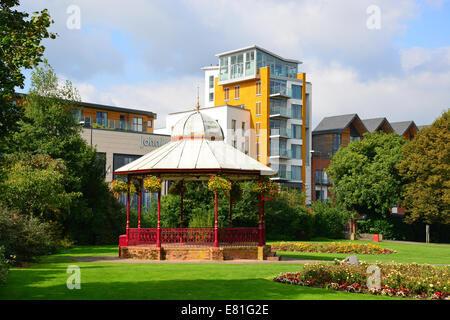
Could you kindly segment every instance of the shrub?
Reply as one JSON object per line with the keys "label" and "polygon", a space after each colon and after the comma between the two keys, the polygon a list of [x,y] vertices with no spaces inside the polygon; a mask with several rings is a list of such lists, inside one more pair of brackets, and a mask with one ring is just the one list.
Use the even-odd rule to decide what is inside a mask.
{"label": "shrub", "polygon": [[343,238],[343,233],[345,225],[349,218],[348,212],[338,207],[333,204],[329,204],[325,202],[317,201],[312,204],[311,209],[313,213],[313,222],[314,230],[313,232],[315,237],[325,237],[334,239]]}
{"label": "shrub", "polygon": [[6,283],[6,278],[8,274],[9,270],[9,264],[7,259],[5,258],[4,253],[4,247],[0,246],[0,285]]}
{"label": "shrub", "polygon": [[52,242],[51,230],[48,224],[41,222],[38,218],[17,213],[16,211],[10,211],[2,207],[0,209],[0,245],[4,247],[5,251],[4,253],[6,258],[15,264],[20,264],[24,262],[33,261],[34,257],[55,252],[56,247]]}

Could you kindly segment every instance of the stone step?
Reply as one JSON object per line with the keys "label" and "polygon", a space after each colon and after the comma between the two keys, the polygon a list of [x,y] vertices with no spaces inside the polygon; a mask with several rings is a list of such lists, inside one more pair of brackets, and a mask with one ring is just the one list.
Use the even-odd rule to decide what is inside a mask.
{"label": "stone step", "polygon": [[268,256],[266,259],[270,261],[280,261],[280,256]]}

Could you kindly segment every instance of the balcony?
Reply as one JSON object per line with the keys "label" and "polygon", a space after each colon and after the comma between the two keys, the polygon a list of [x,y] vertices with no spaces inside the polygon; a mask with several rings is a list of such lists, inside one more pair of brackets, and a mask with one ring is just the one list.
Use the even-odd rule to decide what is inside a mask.
{"label": "balcony", "polygon": [[292,113],[291,109],[281,105],[281,106],[278,104],[272,104],[271,102],[270,109],[270,118],[287,119],[292,118]]}
{"label": "balcony", "polygon": [[273,98],[288,99],[292,98],[292,92],[291,88],[289,88],[282,86],[276,86],[272,87],[271,85],[270,90],[270,97]]}
{"label": "balcony", "polygon": [[126,121],[116,120],[108,120],[104,123],[99,124],[95,122],[85,122],[83,126],[85,128],[103,129],[110,130],[124,131],[135,132],[147,132],[147,125],[145,122],[138,124]]}
{"label": "balcony", "polygon": [[287,139],[292,138],[292,131],[291,129],[283,128],[271,128],[270,131],[270,137],[273,138],[285,138]]}

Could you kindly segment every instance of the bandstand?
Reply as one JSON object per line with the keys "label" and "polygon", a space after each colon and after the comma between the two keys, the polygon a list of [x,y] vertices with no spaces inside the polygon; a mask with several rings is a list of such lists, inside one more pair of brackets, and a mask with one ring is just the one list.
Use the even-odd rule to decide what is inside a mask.
{"label": "bandstand", "polygon": [[[179,120],[173,128],[170,142],[132,162],[118,169],[114,173],[128,178],[128,189],[132,178],[140,183],[139,194],[142,189],[144,179],[148,176],[156,176],[162,181],[207,181],[214,175],[221,175],[231,181],[258,180],[265,176],[269,176],[275,173],[272,169],[264,165],[228,144],[224,142],[224,137],[222,129],[217,121],[201,113],[197,104],[197,110]],[[215,220],[214,227],[194,228],[187,228],[183,226],[183,187],[181,193],[180,228],[164,228],[160,227],[161,199],[161,190],[158,191],[158,216],[156,228],[149,228],[141,227],[141,201],[139,200],[138,227],[130,228],[130,192],[127,193],[127,217],[126,234],[119,237],[119,257],[124,258],[165,260],[196,260],[261,259],[277,259],[265,243],[265,227],[264,198],[259,194],[259,225],[252,228],[236,228],[232,226],[232,201],[230,192],[230,214],[228,227],[218,227],[217,210],[218,192],[215,193]]]}

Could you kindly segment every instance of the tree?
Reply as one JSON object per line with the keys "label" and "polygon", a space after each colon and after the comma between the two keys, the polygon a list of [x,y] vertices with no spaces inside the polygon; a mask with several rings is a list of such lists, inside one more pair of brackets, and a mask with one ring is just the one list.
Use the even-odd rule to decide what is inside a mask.
{"label": "tree", "polygon": [[117,239],[124,225],[120,223],[120,206],[109,191],[108,186],[104,179],[104,161],[97,156],[96,150],[87,144],[80,134],[82,128],[73,117],[71,111],[80,99],[77,91],[68,80],[62,87],[50,65],[45,64],[33,71],[31,79],[31,88],[23,103],[25,109],[23,118],[18,122],[18,131],[13,135],[11,152],[23,152],[31,154],[47,155],[54,159],[61,159],[67,169],[67,173],[61,182],[64,189],[67,193],[78,193],[82,195],[72,200],[68,209],[60,211],[58,222],[64,226],[64,234],[81,243],[87,243],[110,242],[113,238]]}
{"label": "tree", "polygon": [[333,183],[332,192],[335,197],[337,202],[350,212],[355,212],[373,217],[382,217],[387,215],[392,205],[400,201],[400,196],[403,182],[403,178],[399,174],[396,166],[401,160],[401,151],[406,139],[399,137],[395,134],[375,133],[365,134],[362,141],[353,141],[345,148],[340,148],[337,153],[333,156],[331,163],[327,171]]}
{"label": "tree", "polygon": [[6,160],[7,165],[3,167],[5,179],[0,185],[2,192],[0,195],[0,199],[10,208],[16,209],[23,213],[28,213],[34,215],[44,216],[48,219],[54,219],[56,214],[65,209],[69,208],[72,199],[80,195],[80,193],[68,193],[64,188],[63,182],[67,171],[63,161],[59,159],[55,160],[46,155],[41,155],[17,154],[7,155]]}
{"label": "tree", "polygon": [[446,224],[450,224],[450,111],[448,110],[439,118],[434,121],[432,125],[421,130],[416,137],[405,145],[403,149],[403,161],[397,165],[400,173],[406,180],[405,190],[403,195],[404,201],[408,214],[406,218],[406,222],[411,223],[417,221],[429,224],[437,223]]}
{"label": "tree", "polygon": [[33,13],[32,18],[28,13],[17,11],[12,8],[19,5],[19,0],[0,0],[0,67],[0,153],[4,151],[9,141],[8,137],[17,127],[17,121],[21,118],[22,110],[15,102],[15,87],[24,88],[24,77],[21,68],[30,69],[37,65],[41,62],[45,48],[41,43],[42,40],[48,38],[55,38],[55,33],[49,33],[47,30],[53,21],[48,13],[47,9]]}

